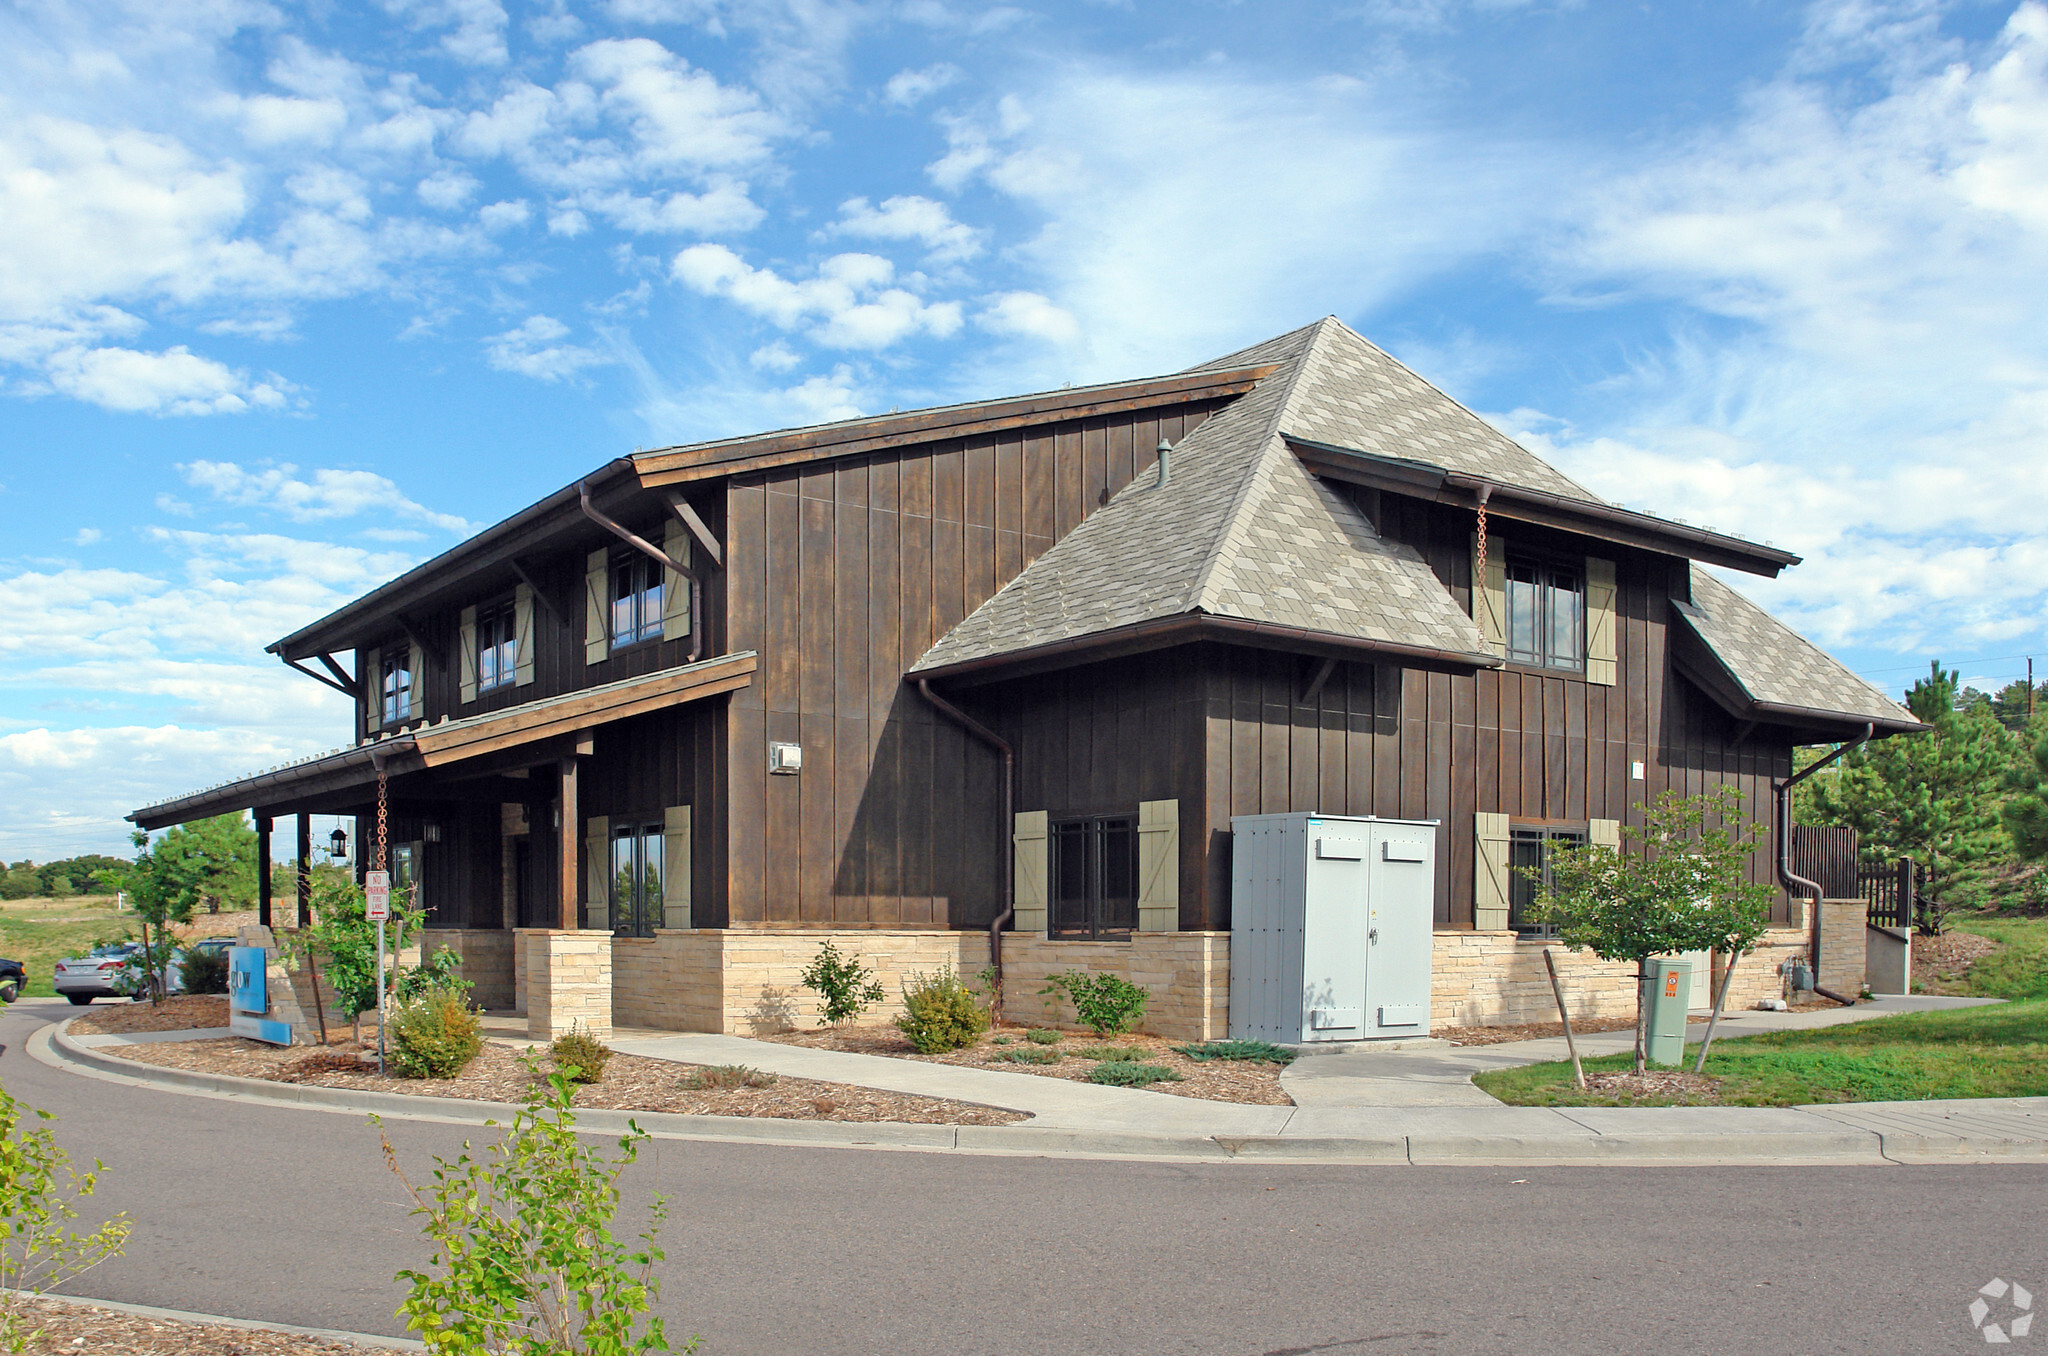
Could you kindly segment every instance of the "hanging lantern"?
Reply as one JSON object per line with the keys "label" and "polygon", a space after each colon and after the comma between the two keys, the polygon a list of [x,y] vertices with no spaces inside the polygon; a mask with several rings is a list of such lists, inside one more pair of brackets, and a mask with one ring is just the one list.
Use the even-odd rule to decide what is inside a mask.
{"label": "hanging lantern", "polygon": [[347,833],[338,825],[330,836],[328,849],[331,857],[338,860],[346,857],[348,853],[348,842]]}

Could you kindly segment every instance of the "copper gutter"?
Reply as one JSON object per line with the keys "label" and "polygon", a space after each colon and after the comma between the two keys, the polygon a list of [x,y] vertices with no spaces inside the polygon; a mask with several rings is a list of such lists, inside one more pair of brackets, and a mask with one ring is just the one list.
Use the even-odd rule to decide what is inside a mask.
{"label": "copper gutter", "polygon": [[1866,722],[1862,735],[1834,749],[1832,753],[1774,785],[1775,808],[1778,832],[1777,873],[1780,881],[1788,890],[1803,889],[1811,894],[1813,905],[1809,946],[1815,982],[1813,991],[1846,1006],[1857,1002],[1825,989],[1819,985],[1821,947],[1821,907],[1824,891],[1822,884],[1795,874],[1791,867],[1792,813],[1791,790],[1800,782],[1829,766],[1854,749],[1869,741],[1875,733],[1875,723]]}
{"label": "copper gutter", "polygon": [[[1012,836],[1014,823],[1014,750],[1006,740],[934,691],[928,678],[918,678],[918,690],[936,709],[999,752],[1002,760],[1001,829],[997,842]],[[1003,867],[1002,909],[989,925],[990,966],[992,974],[991,1023],[1001,1020],[1003,996],[1002,929],[1015,917],[1014,851],[1001,852]]]}

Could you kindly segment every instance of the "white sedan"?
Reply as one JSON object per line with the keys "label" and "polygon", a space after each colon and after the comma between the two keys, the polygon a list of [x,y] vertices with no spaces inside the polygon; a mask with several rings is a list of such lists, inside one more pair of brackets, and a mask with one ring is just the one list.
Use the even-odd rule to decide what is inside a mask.
{"label": "white sedan", "polygon": [[[140,988],[141,973],[137,962],[142,948],[137,943],[124,942],[97,946],[85,957],[60,960],[55,965],[53,984],[56,993],[76,1005],[87,1005],[96,998],[132,997],[139,999],[148,997]],[[164,974],[166,995],[184,992],[180,964],[184,952],[173,952]]]}

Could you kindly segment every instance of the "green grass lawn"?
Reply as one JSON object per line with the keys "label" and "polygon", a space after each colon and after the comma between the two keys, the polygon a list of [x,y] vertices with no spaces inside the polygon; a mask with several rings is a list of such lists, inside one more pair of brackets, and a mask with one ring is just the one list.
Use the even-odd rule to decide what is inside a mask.
{"label": "green grass lawn", "polygon": [[2001,943],[2003,948],[1973,965],[1959,984],[1949,986],[1944,992],[2019,1000],[2048,999],[2048,919],[1972,914],[1951,917],[1950,930],[1986,936]]}
{"label": "green grass lawn", "polygon": [[[1479,1074],[1473,1081],[1490,1094],[1514,1105],[1672,1105],[1710,1103],[1757,1106],[1784,1106],[1811,1103],[2048,1095],[2048,999],[1979,1008],[1905,1014],[1811,1031],[1788,1031],[1715,1042],[1705,1070],[1718,1083],[1712,1095],[1634,1100],[1600,1092],[1581,1093],[1573,1086],[1569,1063],[1547,1063]],[[1628,1069],[1633,1059],[1627,1054],[1584,1060],[1587,1073]]]}
{"label": "green grass lawn", "polygon": [[59,900],[35,899],[8,901],[0,909],[0,957],[21,961],[27,969],[26,996],[53,996],[52,968],[58,959],[83,954],[96,944],[119,939],[133,929],[133,916],[115,915],[110,899],[90,897]]}

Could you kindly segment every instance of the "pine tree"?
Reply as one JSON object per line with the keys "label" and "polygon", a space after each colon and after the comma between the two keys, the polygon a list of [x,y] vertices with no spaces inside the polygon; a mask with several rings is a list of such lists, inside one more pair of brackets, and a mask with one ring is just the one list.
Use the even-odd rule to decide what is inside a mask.
{"label": "pine tree", "polygon": [[1928,892],[1939,901],[1957,869],[1987,860],[2007,849],[2000,813],[2002,791],[2020,752],[2015,737],[2000,724],[1986,701],[1959,707],[1959,674],[1936,663],[1907,695],[1907,706],[1931,731],[1873,741],[1845,756],[1835,776],[1813,779],[1813,809],[1821,822],[1845,824],[1857,830],[1865,865],[1879,865],[1902,856],[1911,857],[1928,873]]}

